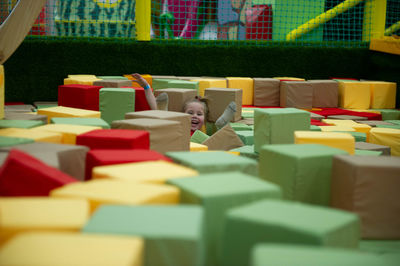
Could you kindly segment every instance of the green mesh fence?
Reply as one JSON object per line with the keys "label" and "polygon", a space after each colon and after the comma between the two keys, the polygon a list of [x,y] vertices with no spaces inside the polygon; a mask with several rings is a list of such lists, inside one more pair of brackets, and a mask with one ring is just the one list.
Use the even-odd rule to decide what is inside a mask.
{"label": "green mesh fence", "polygon": [[[207,43],[227,45],[246,45],[267,46],[271,45],[318,46],[347,46],[352,47],[367,46],[370,33],[362,30],[369,26],[367,18],[372,17],[374,8],[366,8],[366,2],[371,0],[250,0],[151,0],[151,41],[156,42],[177,41],[186,42],[189,46],[196,40]],[[29,35],[38,35],[45,39],[54,36],[122,38],[127,41],[136,39],[135,20],[135,0],[48,0],[31,31]],[[389,35],[394,34],[400,34],[400,0],[387,0],[385,32]],[[9,0],[0,0],[0,22],[4,21],[17,1]],[[318,16],[329,13],[330,17],[325,21],[317,20]]]}

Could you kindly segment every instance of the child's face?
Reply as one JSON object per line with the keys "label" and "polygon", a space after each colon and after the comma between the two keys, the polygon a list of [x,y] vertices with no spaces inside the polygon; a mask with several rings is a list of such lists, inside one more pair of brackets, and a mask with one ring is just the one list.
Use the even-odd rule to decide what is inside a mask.
{"label": "child's face", "polygon": [[186,113],[191,115],[191,131],[200,130],[204,123],[204,108],[203,104],[195,102],[190,102],[192,103],[187,104],[185,112]]}

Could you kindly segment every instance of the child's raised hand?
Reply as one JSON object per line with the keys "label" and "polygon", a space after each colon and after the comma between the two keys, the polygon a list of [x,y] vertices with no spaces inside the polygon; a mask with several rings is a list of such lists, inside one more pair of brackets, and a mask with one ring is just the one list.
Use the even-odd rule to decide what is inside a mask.
{"label": "child's raised hand", "polygon": [[134,81],[136,81],[140,86],[144,88],[145,87],[149,87],[149,85],[147,81],[139,74],[137,73],[133,73],[135,74],[131,74],[134,79]]}

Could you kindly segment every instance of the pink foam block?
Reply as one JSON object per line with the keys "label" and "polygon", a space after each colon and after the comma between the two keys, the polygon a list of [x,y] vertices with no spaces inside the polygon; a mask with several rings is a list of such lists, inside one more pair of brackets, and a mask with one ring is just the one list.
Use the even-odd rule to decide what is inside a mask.
{"label": "pink foam block", "polygon": [[150,145],[149,138],[149,132],[142,130],[120,129],[98,129],[77,136],[76,143],[78,145],[83,145],[88,147],[91,149],[144,149],[148,150]]}
{"label": "pink foam block", "polygon": [[153,161],[162,160],[172,162],[169,158],[155,151],[150,150],[138,149],[131,150],[127,149],[100,149],[96,150],[92,150],[87,153],[86,162],[86,171],[85,180],[91,179],[92,169],[97,166],[109,165],[125,163],[141,162],[146,161]]}
{"label": "pink foam block", "polygon": [[12,149],[0,170],[0,196],[48,196],[50,191],[54,189],[73,182],[77,182],[77,180],[53,167],[49,166],[37,159],[17,149]]}
{"label": "pink foam block", "polygon": [[97,86],[74,84],[68,85],[60,85],[58,88],[58,105],[61,106],[84,109],[99,111],[99,91],[103,86]]}

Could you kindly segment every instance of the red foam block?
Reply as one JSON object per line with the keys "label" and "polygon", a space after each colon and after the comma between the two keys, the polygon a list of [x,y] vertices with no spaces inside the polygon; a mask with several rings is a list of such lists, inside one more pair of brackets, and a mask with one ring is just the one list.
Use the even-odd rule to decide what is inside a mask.
{"label": "red foam block", "polygon": [[143,111],[150,110],[150,107],[147,101],[145,94],[144,88],[138,87],[122,87],[125,88],[131,88],[135,90],[135,111]]}
{"label": "red foam block", "polygon": [[76,84],[70,84],[68,85],[62,85],[58,86],[58,105],[61,106],[91,110],[95,111],[99,111],[99,90],[104,87],[100,86],[96,86]]}
{"label": "red foam block", "polygon": [[169,158],[155,151],[150,150],[138,149],[131,150],[125,149],[104,149],[99,150],[92,150],[87,153],[86,162],[86,167],[85,180],[91,179],[92,171],[93,167],[107,165],[138,162],[162,160],[172,162]]}
{"label": "red foam block", "polygon": [[76,141],[76,145],[83,145],[88,147],[92,149],[149,149],[150,145],[149,136],[149,132],[142,130],[118,129],[99,129],[97,130],[93,130],[83,134],[77,136]]}
{"label": "red foam block", "polygon": [[77,182],[77,180],[53,167],[49,166],[37,159],[27,154],[16,149],[12,149],[0,170],[0,196],[48,196],[50,191],[61,186],[74,182]]}
{"label": "red foam block", "polygon": [[382,118],[381,114],[365,112],[361,112],[346,110],[338,108],[320,108],[323,110],[317,111],[311,111],[311,112],[324,116],[325,118],[329,116],[336,115],[350,115],[354,116],[367,117],[369,121],[370,120],[382,120]]}

